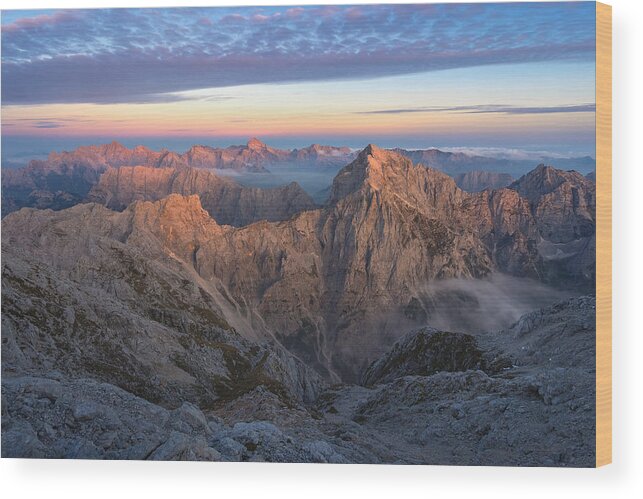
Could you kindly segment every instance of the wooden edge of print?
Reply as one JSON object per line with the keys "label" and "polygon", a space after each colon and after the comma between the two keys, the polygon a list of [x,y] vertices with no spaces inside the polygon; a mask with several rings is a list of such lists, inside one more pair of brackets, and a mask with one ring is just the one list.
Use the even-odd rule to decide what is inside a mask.
{"label": "wooden edge of print", "polygon": [[596,180],[597,184],[596,231],[597,238],[596,245],[596,399],[596,467],[611,463],[612,459],[612,276],[612,204],[612,32],[612,6],[596,2]]}

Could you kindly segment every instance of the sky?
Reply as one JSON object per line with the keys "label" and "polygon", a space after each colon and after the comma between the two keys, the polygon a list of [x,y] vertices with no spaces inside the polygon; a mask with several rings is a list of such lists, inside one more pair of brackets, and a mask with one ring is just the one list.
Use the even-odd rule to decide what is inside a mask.
{"label": "sky", "polygon": [[225,145],[256,136],[278,147],[298,147],[314,142],[359,147],[371,142],[387,147],[424,147],[435,146],[533,149],[594,155],[595,85],[595,4],[591,2],[562,3],[382,5],[279,7],[2,11],[2,149],[29,154],[52,145],[89,143],[115,139],[157,146],[195,142]]}

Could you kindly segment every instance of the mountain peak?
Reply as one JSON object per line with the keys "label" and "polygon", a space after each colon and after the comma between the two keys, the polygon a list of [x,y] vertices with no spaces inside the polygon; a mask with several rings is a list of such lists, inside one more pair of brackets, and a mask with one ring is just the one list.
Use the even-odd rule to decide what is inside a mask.
{"label": "mountain peak", "polygon": [[247,146],[248,148],[254,150],[259,150],[264,149],[268,146],[261,141],[255,137],[254,137],[249,140],[248,139]]}
{"label": "mountain peak", "polygon": [[102,146],[104,153],[109,154],[119,153],[124,151],[128,151],[128,149],[123,145],[119,142],[115,140],[113,140],[113,141],[109,143]]}
{"label": "mountain peak", "polygon": [[204,226],[216,227],[217,223],[202,206],[199,194],[185,195],[173,193],[168,196],[157,201],[135,201],[126,209],[134,214],[145,225],[151,224],[156,227],[173,227],[182,231],[175,233],[178,239],[184,234],[192,233]]}
{"label": "mountain peak", "polygon": [[372,189],[378,190],[387,184],[387,179],[390,180],[399,175],[404,177],[406,172],[412,165],[411,161],[394,152],[383,149],[374,144],[369,144],[360,152],[355,160],[343,168],[336,176],[333,183],[331,200],[337,200],[358,189],[364,185],[368,185]]}
{"label": "mountain peak", "polygon": [[360,153],[359,156],[371,156],[378,159],[386,156],[391,154],[390,152],[383,149],[376,145],[371,143],[366,146]]}
{"label": "mountain peak", "polygon": [[578,186],[586,186],[592,182],[577,172],[560,170],[554,167],[543,164],[539,164],[536,168],[521,177],[510,185],[509,187],[517,191],[522,196],[532,201],[559,188],[562,184],[567,183]]}

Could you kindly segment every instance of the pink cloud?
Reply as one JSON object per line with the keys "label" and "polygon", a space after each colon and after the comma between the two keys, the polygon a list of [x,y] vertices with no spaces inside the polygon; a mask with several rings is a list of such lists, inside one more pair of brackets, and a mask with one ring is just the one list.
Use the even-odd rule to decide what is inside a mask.
{"label": "pink cloud", "polygon": [[79,16],[79,11],[61,11],[54,14],[44,14],[29,18],[19,19],[7,25],[2,27],[2,31],[10,33],[11,32],[27,29],[38,29],[42,27],[48,27],[76,20]]}

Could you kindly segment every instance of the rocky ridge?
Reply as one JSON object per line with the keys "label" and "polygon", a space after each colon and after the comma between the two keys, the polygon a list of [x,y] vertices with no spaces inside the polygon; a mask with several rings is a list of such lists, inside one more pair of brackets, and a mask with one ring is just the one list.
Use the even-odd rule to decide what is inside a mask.
{"label": "rocky ridge", "polygon": [[156,201],[174,193],[186,196],[197,194],[203,207],[220,224],[242,226],[261,220],[275,221],[288,219],[300,212],[316,208],[316,204],[300,186],[294,182],[286,186],[269,189],[264,189],[245,187],[228,178],[219,176],[212,171],[194,168],[157,168],[137,166],[131,167],[109,168],[87,195],[87,201],[100,203],[114,210],[122,211],[134,201]]}

